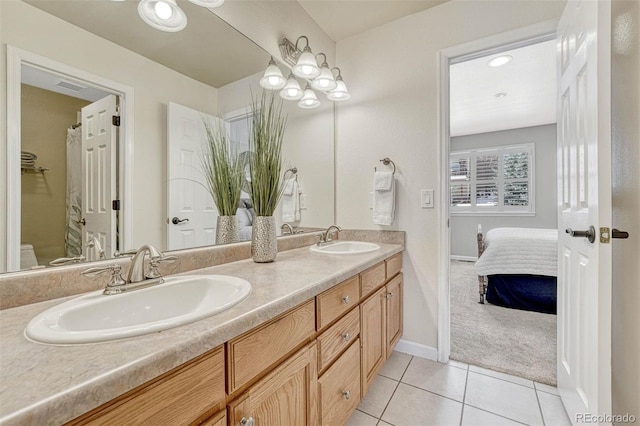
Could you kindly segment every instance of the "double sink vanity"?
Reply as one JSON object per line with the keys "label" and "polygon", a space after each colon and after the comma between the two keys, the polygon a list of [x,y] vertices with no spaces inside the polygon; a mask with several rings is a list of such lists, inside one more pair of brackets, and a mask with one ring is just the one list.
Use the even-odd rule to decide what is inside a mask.
{"label": "double sink vanity", "polygon": [[[1,355],[0,424],[126,424],[289,425],[344,424],[365,394],[402,334],[402,269],[403,232],[399,238],[367,241],[338,241],[324,245],[309,245],[308,239],[293,248],[279,253],[276,262],[261,265],[248,259],[233,261],[169,276],[160,283],[141,289],[108,296],[99,291],[80,296],[34,303],[0,311]],[[106,285],[108,275],[97,279]]]}

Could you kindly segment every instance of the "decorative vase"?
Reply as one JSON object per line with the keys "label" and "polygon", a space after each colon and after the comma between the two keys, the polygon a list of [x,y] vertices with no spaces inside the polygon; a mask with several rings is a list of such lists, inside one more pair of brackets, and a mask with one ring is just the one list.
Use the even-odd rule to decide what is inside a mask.
{"label": "decorative vase", "polygon": [[275,218],[274,216],[256,216],[253,222],[252,230],[251,255],[253,260],[258,263],[265,263],[274,261],[277,255],[277,244]]}
{"label": "decorative vase", "polygon": [[216,239],[216,245],[227,244],[237,242],[239,241],[239,231],[237,218],[234,214],[229,216],[217,216]]}

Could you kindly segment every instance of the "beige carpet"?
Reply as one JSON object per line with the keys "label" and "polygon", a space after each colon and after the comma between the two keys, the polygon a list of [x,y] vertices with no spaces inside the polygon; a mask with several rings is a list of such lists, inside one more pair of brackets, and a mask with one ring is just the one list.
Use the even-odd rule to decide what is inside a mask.
{"label": "beige carpet", "polygon": [[450,281],[451,307],[451,359],[530,379],[534,381],[554,386],[556,385],[556,315],[537,313],[500,307],[486,303],[484,305],[478,304],[478,282],[473,262],[451,261],[451,277]]}

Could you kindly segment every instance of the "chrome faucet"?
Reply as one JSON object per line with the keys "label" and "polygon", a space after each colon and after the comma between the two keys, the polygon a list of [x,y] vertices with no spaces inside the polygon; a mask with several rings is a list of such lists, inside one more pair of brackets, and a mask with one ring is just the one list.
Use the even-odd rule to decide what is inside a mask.
{"label": "chrome faucet", "polygon": [[288,233],[292,235],[295,233],[293,228],[290,224],[286,223],[285,223],[281,225],[281,229],[283,232],[282,236],[283,235],[285,235],[284,232],[285,228],[290,232]]}
{"label": "chrome faucet", "polygon": [[320,238],[317,244],[320,245],[328,243],[332,241],[331,235],[335,232],[338,233],[343,230],[340,226],[336,225],[330,225],[320,236]]}
{"label": "chrome faucet", "polygon": [[[159,262],[165,260],[172,260],[176,258],[173,256],[164,256],[161,251],[151,245],[142,245],[136,252],[132,259],[132,264],[128,273],[127,283],[137,283],[143,281],[148,278],[152,279],[161,277],[157,269]],[[149,273],[145,275],[144,268],[144,258],[148,252],[150,259],[150,269]]]}

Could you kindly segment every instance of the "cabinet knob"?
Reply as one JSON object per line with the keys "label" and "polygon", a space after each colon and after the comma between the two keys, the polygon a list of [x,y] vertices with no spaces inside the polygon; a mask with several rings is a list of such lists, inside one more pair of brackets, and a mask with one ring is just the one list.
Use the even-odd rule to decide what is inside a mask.
{"label": "cabinet knob", "polygon": [[254,421],[253,417],[248,417],[248,418],[243,416],[241,420],[240,421],[240,425],[245,426],[254,426]]}
{"label": "cabinet knob", "polygon": [[347,400],[351,399],[350,398],[350,390],[346,390],[342,392],[343,397]]}
{"label": "cabinet knob", "polygon": [[342,299],[345,304],[348,304],[350,301],[350,297],[348,296],[343,296]]}
{"label": "cabinet knob", "polygon": [[393,297],[393,293],[392,292],[388,292],[385,296],[386,299],[389,299]]}
{"label": "cabinet knob", "polygon": [[351,337],[349,333],[346,333],[342,335],[343,340],[346,342],[348,342],[349,341]]}

